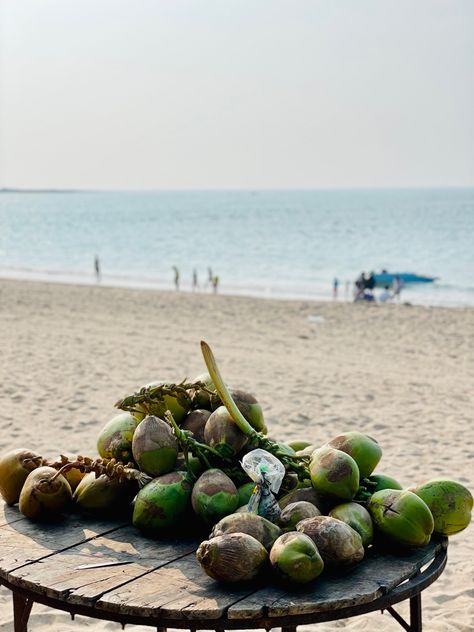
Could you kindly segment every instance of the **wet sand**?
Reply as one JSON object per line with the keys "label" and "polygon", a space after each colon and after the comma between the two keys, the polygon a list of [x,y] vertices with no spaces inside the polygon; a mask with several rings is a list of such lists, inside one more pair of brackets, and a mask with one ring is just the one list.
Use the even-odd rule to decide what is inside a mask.
{"label": "wet sand", "polygon": [[[227,382],[254,393],[262,403],[271,435],[277,439],[303,438],[319,444],[346,430],[356,429],[376,437],[385,452],[378,470],[396,477],[407,487],[440,475],[458,480],[474,490],[474,440],[473,405],[474,363],[474,309],[286,301],[10,281],[0,281],[0,323],[2,356],[0,383],[0,407],[4,431],[0,445],[1,452],[16,447],[29,447],[51,457],[63,451],[94,454],[97,431],[114,413],[113,402],[142,384],[159,378],[175,381],[194,376],[206,370],[199,349],[200,338],[211,344]],[[423,595],[426,629],[437,632],[468,631],[474,628],[474,526],[450,540],[448,569]],[[33,608],[30,626],[32,632],[60,631],[65,632],[120,630],[120,625],[77,617],[72,623],[68,615],[38,605]],[[374,613],[353,620],[315,626],[317,631],[381,629],[394,632],[401,628],[386,614]],[[8,591],[0,589],[0,632],[13,630],[11,601]],[[143,632],[152,628],[127,626],[131,631]]]}

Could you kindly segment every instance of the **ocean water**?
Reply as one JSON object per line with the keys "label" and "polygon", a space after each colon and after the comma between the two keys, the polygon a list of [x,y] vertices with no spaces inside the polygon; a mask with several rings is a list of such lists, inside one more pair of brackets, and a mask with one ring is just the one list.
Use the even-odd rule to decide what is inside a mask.
{"label": "ocean water", "polygon": [[402,299],[416,303],[450,305],[474,305],[474,189],[414,190],[224,191],[194,192],[88,192],[0,193],[0,276],[94,284],[94,256],[100,259],[103,285],[173,288],[173,265],[179,267],[182,290],[191,290],[192,270],[197,269],[200,291],[210,291],[207,279],[209,266],[219,277],[221,293],[281,298],[331,299],[333,277],[340,281],[339,300],[345,300],[345,282],[352,284],[361,271],[382,270],[416,273],[439,277],[435,284],[404,287]]}

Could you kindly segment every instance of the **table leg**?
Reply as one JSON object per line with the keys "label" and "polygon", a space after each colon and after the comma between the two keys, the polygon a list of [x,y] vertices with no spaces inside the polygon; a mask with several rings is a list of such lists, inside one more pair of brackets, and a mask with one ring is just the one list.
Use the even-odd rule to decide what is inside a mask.
{"label": "table leg", "polygon": [[34,602],[30,599],[26,598],[19,594],[13,591],[13,600],[14,622],[14,632],[27,632],[27,625],[30,613]]}
{"label": "table leg", "polygon": [[411,632],[422,632],[422,615],[421,596],[421,592],[410,599],[410,626]]}

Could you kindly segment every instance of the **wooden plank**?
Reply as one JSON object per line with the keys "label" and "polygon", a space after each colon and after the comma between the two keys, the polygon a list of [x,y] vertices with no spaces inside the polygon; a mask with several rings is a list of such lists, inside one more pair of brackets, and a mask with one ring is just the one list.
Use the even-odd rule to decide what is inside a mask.
{"label": "wooden plank", "polygon": [[217,619],[223,616],[229,606],[255,591],[254,587],[245,586],[233,587],[220,585],[205,574],[192,553],[124,586],[118,590],[107,593],[97,602],[96,607],[108,611],[119,611],[124,614],[161,617],[169,619]]}
{"label": "wooden plank", "polygon": [[442,545],[440,542],[432,542],[428,546],[399,555],[384,554],[371,551],[363,562],[351,569],[343,576],[333,576],[323,575],[308,587],[290,591],[269,586],[240,601],[229,608],[227,615],[229,619],[247,619],[261,616],[276,617],[309,614],[359,605],[370,602],[410,577],[425,564],[432,560]]}
{"label": "wooden plank", "polygon": [[[91,605],[106,592],[117,588],[195,550],[199,543],[194,540],[164,540],[160,541],[144,539],[135,528],[128,526],[72,547],[32,564],[24,566],[9,574],[9,579],[12,584],[24,587],[44,595],[77,604]],[[124,565],[98,568],[80,569],[79,566],[111,562],[126,562]]]}
{"label": "wooden plank", "polygon": [[20,514],[17,507],[8,505],[0,498],[0,526],[7,525],[13,522],[20,520],[25,520],[24,515]]}
{"label": "wooden plank", "polygon": [[[0,527],[0,576],[8,579],[9,574],[14,570],[24,565],[40,560],[57,552],[115,530],[123,526],[123,520],[101,520],[73,514],[68,516],[61,522],[48,524],[44,523],[36,523],[26,519],[20,519]],[[19,511],[15,508],[10,508],[15,512],[20,516]]]}

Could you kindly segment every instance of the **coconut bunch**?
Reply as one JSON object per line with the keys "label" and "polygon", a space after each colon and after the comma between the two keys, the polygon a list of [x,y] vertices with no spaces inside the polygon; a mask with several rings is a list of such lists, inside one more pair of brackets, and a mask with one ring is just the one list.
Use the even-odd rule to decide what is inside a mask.
{"label": "coconut bunch", "polygon": [[[206,538],[197,549],[197,559],[206,573],[220,581],[246,581],[268,572],[288,583],[307,583],[324,572],[336,572],[362,561],[369,547],[383,545],[393,550],[426,545],[434,533],[447,536],[458,532],[469,524],[473,502],[472,494],[457,481],[435,480],[408,490],[388,474],[374,473],[383,455],[378,441],[361,432],[350,430],[317,447],[298,440],[283,443],[269,439],[261,405],[252,394],[226,386],[208,344],[200,343],[208,372],[187,383],[153,382],[116,402],[119,412],[100,431],[97,441],[98,458],[64,455],[52,462],[29,450],[15,450],[0,458],[0,492],[8,504],[19,503],[20,511],[31,520],[57,519],[75,508],[90,512],[129,512],[134,525],[147,535],[161,539],[171,532],[205,533]],[[244,455],[257,448],[267,450],[283,464],[286,473],[277,497],[279,509],[274,523],[246,509],[256,487],[239,464]]]}
{"label": "coconut bunch", "polygon": [[466,528],[470,522],[473,503],[472,494],[462,485],[454,481],[438,479],[407,490],[391,476],[373,473],[383,453],[375,440],[361,433],[351,431],[338,436],[321,447],[303,446],[298,442],[292,443],[310,457],[307,480],[299,483],[296,488],[279,498],[281,513],[276,525],[242,507],[216,524],[207,539],[198,548],[196,555],[203,570],[212,578],[227,583],[253,580],[258,576],[273,577],[286,584],[303,584],[313,581],[323,573],[340,573],[363,560],[368,549],[374,546],[388,548],[393,552],[426,545],[433,535],[450,536]]}

